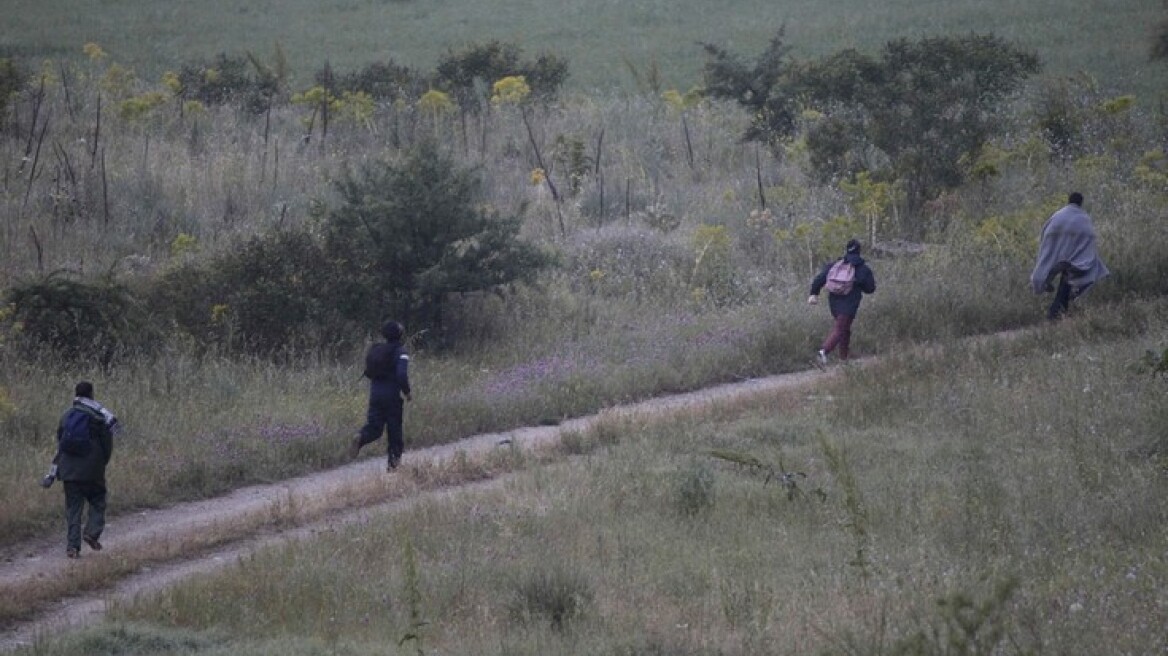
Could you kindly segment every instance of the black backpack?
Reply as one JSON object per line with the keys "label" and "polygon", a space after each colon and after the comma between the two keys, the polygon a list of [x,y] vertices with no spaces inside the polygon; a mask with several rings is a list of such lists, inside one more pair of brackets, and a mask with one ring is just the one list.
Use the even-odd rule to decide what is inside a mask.
{"label": "black backpack", "polygon": [[72,456],[83,457],[88,456],[92,449],[92,438],[90,424],[92,418],[88,413],[76,408],[71,408],[63,419],[63,428],[59,442],[59,448],[62,453]]}

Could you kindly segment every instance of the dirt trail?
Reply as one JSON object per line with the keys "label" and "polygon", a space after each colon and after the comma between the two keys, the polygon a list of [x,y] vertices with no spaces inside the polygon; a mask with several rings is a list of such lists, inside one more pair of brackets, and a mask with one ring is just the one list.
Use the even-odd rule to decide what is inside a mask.
{"label": "dirt trail", "polygon": [[[224,567],[265,546],[309,537],[381,514],[397,512],[421,500],[501,485],[508,477],[425,490],[412,487],[410,470],[449,463],[460,451],[472,458],[509,444],[527,450],[555,443],[564,431],[584,431],[602,419],[626,416],[660,416],[807,387],[839,374],[839,368],[823,372],[815,370],[749,380],[607,409],[597,414],[566,421],[556,426],[532,427],[475,436],[450,444],[408,451],[402,468],[391,475],[384,471],[384,457],[370,457],[342,467],[272,484],[239,489],[225,496],[115,517],[109,519],[102,553],[83,548],[83,557],[75,562],[65,558],[61,536],[56,534],[0,549],[0,595],[55,581],[64,593],[46,604],[32,619],[6,627],[0,635],[0,652],[31,644],[39,637],[97,622],[104,616],[107,604],[164,588],[185,578]],[[84,578],[108,583],[95,592],[72,594],[65,577]],[[206,542],[211,535],[230,537],[221,543]],[[370,503],[369,489],[378,490]]]}

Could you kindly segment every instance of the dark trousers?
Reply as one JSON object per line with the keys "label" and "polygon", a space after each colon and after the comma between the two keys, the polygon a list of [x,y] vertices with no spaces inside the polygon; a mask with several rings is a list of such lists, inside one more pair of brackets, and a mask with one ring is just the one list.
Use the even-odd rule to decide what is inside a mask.
{"label": "dark trousers", "polygon": [[1059,320],[1069,309],[1070,303],[1087,291],[1091,285],[1087,284],[1079,288],[1072,286],[1069,281],[1070,276],[1082,274],[1082,272],[1064,263],[1056,269],[1059,280],[1052,303],[1048,310],[1047,316],[1049,320]]}
{"label": "dark trousers", "polygon": [[838,348],[838,352],[840,360],[848,360],[849,354],[851,327],[854,316],[840,313],[834,315],[834,323],[831,331],[821,346],[822,350],[826,353],[830,353]]}
{"label": "dark trousers", "polygon": [[387,453],[388,461],[392,464],[399,462],[404,450],[403,423],[403,402],[399,399],[382,399],[375,396],[371,396],[367,413],[367,420],[360,432],[360,444],[363,446],[379,439],[384,431],[388,438]]}
{"label": "dark trousers", "polygon": [[95,539],[99,539],[104,529],[107,492],[105,485],[100,483],[63,481],[63,486],[65,494],[67,527],[67,548],[80,551],[82,538],[82,524],[85,507],[88,503],[89,511],[85,523],[84,535]]}

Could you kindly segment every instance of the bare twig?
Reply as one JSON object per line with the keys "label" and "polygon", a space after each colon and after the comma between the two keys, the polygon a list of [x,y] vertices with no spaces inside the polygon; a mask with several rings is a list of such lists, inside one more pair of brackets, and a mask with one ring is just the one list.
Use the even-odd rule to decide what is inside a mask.
{"label": "bare twig", "polygon": [[563,218],[562,210],[560,206],[561,200],[559,193],[552,180],[551,172],[545,164],[539,147],[537,142],[525,107],[520,104],[520,113],[528,135],[530,143],[536,156],[537,164],[544,173],[544,180],[549,189],[553,199],[558,217],[561,236],[566,236],[566,230]]}
{"label": "bare twig", "polygon": [[759,150],[756,146],[755,152],[756,158],[756,172],[757,188],[759,196],[760,204],[761,209],[766,209],[766,200],[763,185],[761,170],[761,162]]}
{"label": "bare twig", "polygon": [[[101,124],[101,107],[102,109],[101,95],[99,94],[97,99],[95,125],[93,135],[91,149],[91,169],[94,167],[98,153]],[[103,167],[104,165],[104,151],[103,153]],[[103,177],[104,180],[104,172]]]}
{"label": "bare twig", "polygon": [[37,256],[37,265],[38,273],[42,275],[44,274],[43,256],[43,248],[38,236],[34,227],[30,225],[29,229],[31,237]]}

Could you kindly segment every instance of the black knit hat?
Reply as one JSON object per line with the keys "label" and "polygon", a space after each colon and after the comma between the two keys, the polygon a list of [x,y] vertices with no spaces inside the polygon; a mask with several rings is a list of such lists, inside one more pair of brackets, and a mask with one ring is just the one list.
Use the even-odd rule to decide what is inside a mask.
{"label": "black knit hat", "polygon": [[388,341],[397,341],[401,339],[405,328],[398,321],[388,321],[382,326],[381,333],[384,338]]}
{"label": "black knit hat", "polygon": [[846,245],[846,253],[851,254],[860,254],[861,250],[861,244],[858,240],[854,239],[850,239]]}

